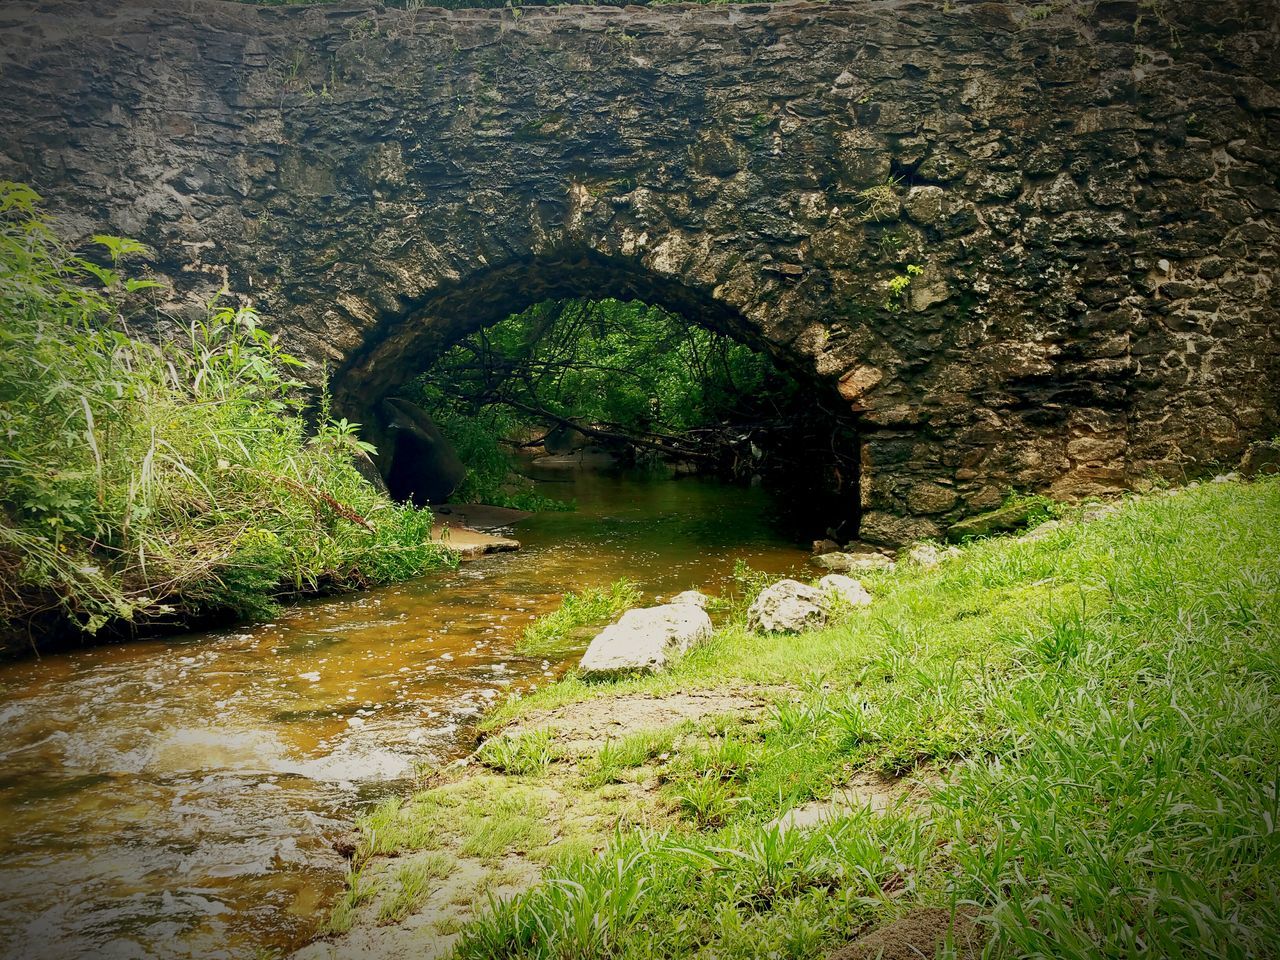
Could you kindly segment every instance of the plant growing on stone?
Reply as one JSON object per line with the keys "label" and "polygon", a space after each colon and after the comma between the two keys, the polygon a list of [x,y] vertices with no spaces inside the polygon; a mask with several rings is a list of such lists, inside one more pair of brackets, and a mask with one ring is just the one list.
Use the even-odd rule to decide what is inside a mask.
{"label": "plant growing on stone", "polygon": [[884,305],[886,309],[895,312],[901,309],[902,303],[906,292],[914,277],[923,273],[923,267],[915,264],[907,264],[905,273],[892,277],[888,282],[888,298]]}
{"label": "plant growing on stone", "polygon": [[858,194],[862,219],[872,221],[890,220],[898,217],[899,203],[897,190],[903,181],[900,177],[891,177],[884,183],[861,190]]}

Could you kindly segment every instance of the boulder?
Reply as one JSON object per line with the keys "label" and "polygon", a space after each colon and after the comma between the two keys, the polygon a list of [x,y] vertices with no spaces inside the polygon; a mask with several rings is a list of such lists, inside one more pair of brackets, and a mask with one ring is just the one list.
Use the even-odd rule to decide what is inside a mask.
{"label": "boulder", "polygon": [[1012,503],[994,510],[975,515],[952,525],[946,533],[949,540],[958,541],[973,537],[980,537],[1015,530],[1025,526],[1040,507],[1032,500]]}
{"label": "boulder", "polygon": [[1240,462],[1239,469],[1240,474],[1247,478],[1277,474],[1280,473],[1280,439],[1270,441],[1259,441],[1250,445]]}
{"label": "boulder", "polygon": [[467,470],[452,445],[440,432],[430,415],[413,403],[396,397],[384,401],[388,429],[394,436],[393,456],[387,475],[387,486],[394,498],[421,506],[444,503],[465,477]]}
{"label": "boulder", "polygon": [[668,605],[687,604],[695,605],[698,609],[705,609],[709,599],[707,596],[696,590],[689,590],[676,595],[667,602]]}
{"label": "boulder", "polygon": [[825,625],[828,616],[826,599],[822,591],[794,580],[787,579],[778,582],[762,590],[750,607],[748,613],[748,625],[751,630],[790,633],[819,628]]}
{"label": "boulder", "polygon": [[580,661],[579,672],[585,678],[600,678],[639,672],[657,672],[663,670],[669,662],[709,636],[712,631],[711,621],[704,608],[706,597],[693,590],[679,595],[670,603],[653,607],[628,610],[619,620],[596,635]]}
{"label": "boulder", "polygon": [[817,588],[828,597],[834,596],[842,603],[854,606],[866,606],[872,604],[872,597],[862,584],[858,580],[839,574],[828,574],[820,579],[817,584]]}
{"label": "boulder", "polygon": [[894,569],[895,564],[891,559],[881,553],[861,553],[829,552],[813,558],[813,562],[824,569],[839,573],[844,573],[856,571],[863,572]]}

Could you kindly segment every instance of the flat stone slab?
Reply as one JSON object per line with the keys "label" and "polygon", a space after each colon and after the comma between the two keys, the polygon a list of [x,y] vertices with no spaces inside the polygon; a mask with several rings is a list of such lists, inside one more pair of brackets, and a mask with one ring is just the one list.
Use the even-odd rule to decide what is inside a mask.
{"label": "flat stone slab", "polygon": [[559,749],[569,755],[578,756],[596,751],[608,740],[621,738],[640,731],[666,728],[684,721],[722,713],[760,713],[785,688],[745,688],[741,689],[697,691],[665,695],[627,694],[615,697],[602,697],[530,714],[504,729],[503,734],[515,736],[527,731],[546,729],[550,731]]}
{"label": "flat stone slab", "polygon": [[464,561],[473,560],[490,553],[514,551],[520,549],[519,541],[478,531],[461,525],[455,526],[449,523],[437,522],[432,526],[432,542],[442,544],[459,553],[460,559]]}
{"label": "flat stone slab", "polygon": [[906,778],[883,777],[871,772],[859,772],[840,787],[827,799],[813,801],[793,808],[771,822],[769,826],[777,826],[784,832],[790,829],[809,829],[861,809],[868,809],[875,813],[882,813],[891,809],[900,802],[915,803],[923,802],[931,789],[941,784],[941,780],[933,774]]}

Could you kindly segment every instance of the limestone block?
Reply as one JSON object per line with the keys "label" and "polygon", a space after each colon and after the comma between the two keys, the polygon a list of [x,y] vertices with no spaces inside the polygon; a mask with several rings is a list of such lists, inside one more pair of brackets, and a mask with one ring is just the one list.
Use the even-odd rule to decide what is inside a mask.
{"label": "limestone block", "polygon": [[629,610],[616,622],[596,635],[579,663],[579,673],[585,677],[605,677],[640,672],[657,672],[662,670],[674,659],[710,636],[713,627],[704,607],[707,598],[694,590],[678,595],[671,603],[653,607]]}

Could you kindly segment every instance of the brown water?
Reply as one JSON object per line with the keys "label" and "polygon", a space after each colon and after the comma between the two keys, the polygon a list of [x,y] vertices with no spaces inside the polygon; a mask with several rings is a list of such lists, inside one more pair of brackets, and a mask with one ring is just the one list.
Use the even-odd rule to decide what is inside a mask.
{"label": "brown water", "polygon": [[72,958],[253,957],[259,948],[292,949],[308,939],[342,885],[344,863],[329,846],[360,810],[390,792],[404,790],[416,764],[440,762],[470,749],[466,723],[511,690],[547,681],[561,665],[515,655],[514,645],[528,620],[555,607],[564,592],[629,576],[652,598],[693,587],[719,591],[739,556],[758,569],[787,573],[801,567],[807,555],[774,531],[772,503],[764,492],[697,480],[659,481],[581,473],[570,482],[545,484],[545,493],[578,500],[577,512],[538,514],[513,529],[525,548],[386,589],[294,606],[272,624],[118,645],[0,665],[0,958]]}

